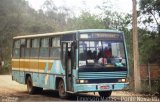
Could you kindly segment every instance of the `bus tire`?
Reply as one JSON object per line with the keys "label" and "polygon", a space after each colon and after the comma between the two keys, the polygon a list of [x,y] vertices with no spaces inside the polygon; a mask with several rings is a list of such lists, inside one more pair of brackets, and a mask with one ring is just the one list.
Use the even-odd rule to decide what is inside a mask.
{"label": "bus tire", "polygon": [[67,92],[66,94],[64,82],[63,80],[59,80],[58,85],[58,93],[60,98],[66,98],[67,96]]}
{"label": "bus tire", "polygon": [[42,93],[43,89],[44,88],[39,87],[35,87],[35,93],[39,94]]}
{"label": "bus tire", "polygon": [[29,94],[35,94],[37,90],[37,87],[34,87],[32,81],[31,76],[28,76],[27,79],[27,90]]}
{"label": "bus tire", "polygon": [[113,91],[100,91],[102,92],[98,92],[101,97],[110,97],[112,92]]}

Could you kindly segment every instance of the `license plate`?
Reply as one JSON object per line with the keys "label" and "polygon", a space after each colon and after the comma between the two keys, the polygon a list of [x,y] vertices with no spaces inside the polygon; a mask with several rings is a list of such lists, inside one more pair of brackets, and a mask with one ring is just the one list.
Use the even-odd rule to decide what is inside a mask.
{"label": "license plate", "polygon": [[105,85],[98,87],[102,90],[105,90],[109,89],[109,86]]}

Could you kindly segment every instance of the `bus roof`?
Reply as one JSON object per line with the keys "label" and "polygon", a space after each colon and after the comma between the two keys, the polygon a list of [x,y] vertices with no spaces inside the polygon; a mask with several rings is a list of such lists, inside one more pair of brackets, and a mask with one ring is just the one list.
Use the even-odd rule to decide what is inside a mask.
{"label": "bus roof", "polygon": [[52,36],[60,35],[71,34],[79,32],[82,33],[96,32],[102,32],[115,33],[122,33],[122,31],[115,30],[101,29],[85,29],[81,30],[75,30],[71,31],[57,32],[49,33],[37,34],[31,35],[17,36],[13,37],[13,39],[29,38],[43,37]]}

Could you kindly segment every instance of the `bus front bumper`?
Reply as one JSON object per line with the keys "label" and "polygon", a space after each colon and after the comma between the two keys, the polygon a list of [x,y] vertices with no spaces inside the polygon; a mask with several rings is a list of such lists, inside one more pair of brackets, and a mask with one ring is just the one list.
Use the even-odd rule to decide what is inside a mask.
{"label": "bus front bumper", "polygon": [[102,83],[98,84],[75,84],[74,91],[75,92],[95,92],[104,91],[108,91],[123,90],[127,90],[127,88],[129,84],[130,83]]}

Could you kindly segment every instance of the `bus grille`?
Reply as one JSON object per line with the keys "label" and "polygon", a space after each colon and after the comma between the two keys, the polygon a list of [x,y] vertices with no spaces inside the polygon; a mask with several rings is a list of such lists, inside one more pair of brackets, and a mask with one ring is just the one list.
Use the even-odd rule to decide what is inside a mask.
{"label": "bus grille", "polygon": [[127,71],[118,71],[114,72],[79,72],[79,79],[111,79],[122,78],[126,78],[127,74]]}

